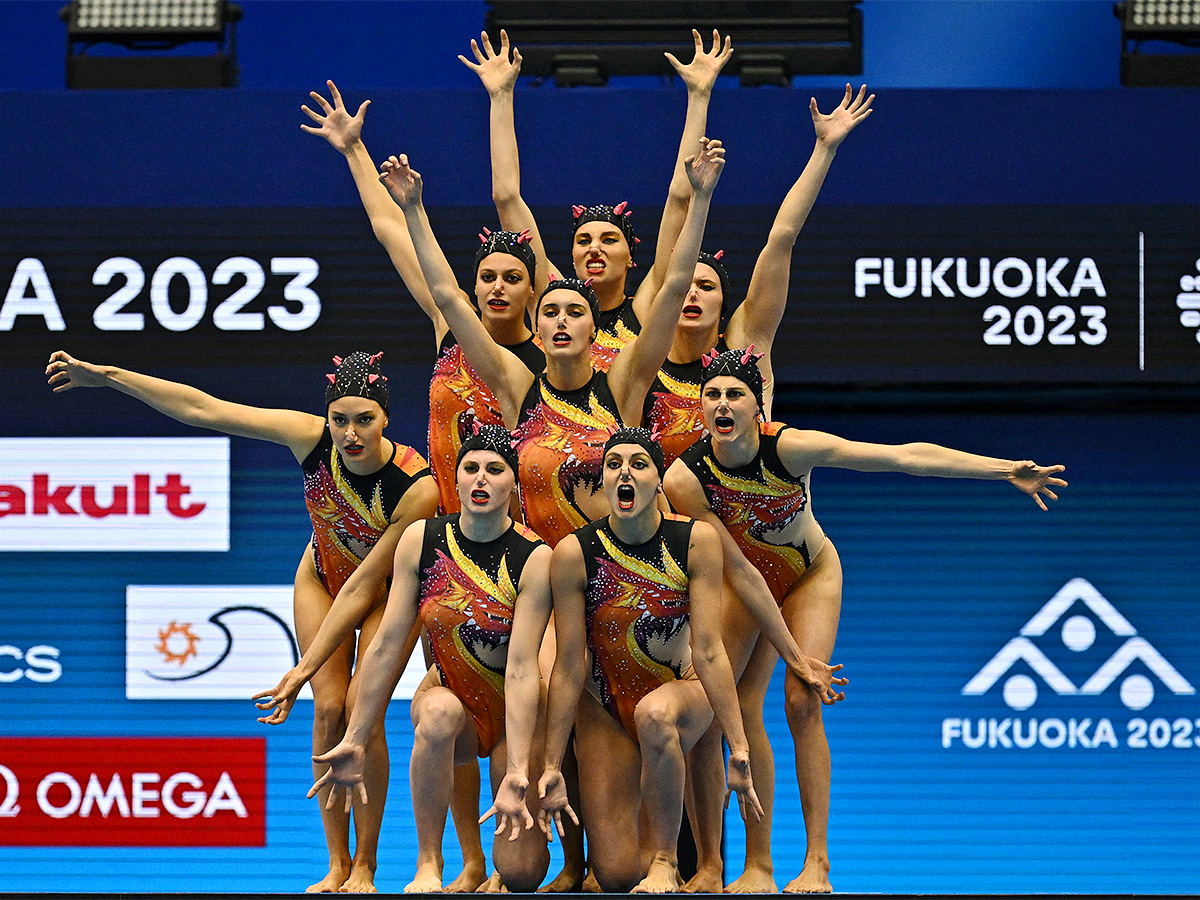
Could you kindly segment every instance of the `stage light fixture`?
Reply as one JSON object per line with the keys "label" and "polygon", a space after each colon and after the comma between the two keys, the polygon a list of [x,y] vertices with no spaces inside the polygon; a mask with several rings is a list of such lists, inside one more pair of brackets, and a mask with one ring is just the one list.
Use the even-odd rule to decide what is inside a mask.
{"label": "stage light fixture", "polygon": [[625,2],[586,4],[573,0],[489,0],[485,28],[494,43],[498,43],[500,29],[505,29],[520,48],[523,59],[522,74],[553,78],[559,86],[604,85],[611,75],[675,75],[662,53],[685,50],[692,27],[708,38],[713,28],[733,36],[738,49],[723,74],[737,75],[743,85],[790,84],[792,76],[808,74],[856,75],[862,72],[862,13],[856,0],[712,0]]}
{"label": "stage light fixture", "polygon": [[[67,26],[67,86],[82,88],[150,88],[234,86],[237,82],[235,26],[241,17],[241,8],[224,0],[73,0],[58,13]],[[178,47],[194,43],[208,46],[208,53],[183,54],[174,52]]]}
{"label": "stage light fixture", "polygon": [[[1135,86],[1200,85],[1200,0],[1127,0],[1114,6],[1114,13],[1121,22],[1121,84]],[[1169,52],[1152,52],[1144,45],[1144,41],[1162,41],[1180,45]]]}

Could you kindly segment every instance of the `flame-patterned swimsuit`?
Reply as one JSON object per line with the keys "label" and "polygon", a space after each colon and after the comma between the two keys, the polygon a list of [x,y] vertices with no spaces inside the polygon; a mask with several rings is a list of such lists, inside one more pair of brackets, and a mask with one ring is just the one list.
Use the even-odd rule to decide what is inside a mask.
{"label": "flame-patterned swimsuit", "polygon": [[311,544],[316,571],[322,583],[332,596],[336,595],[388,527],[393,512],[403,496],[416,480],[429,474],[427,461],[413,448],[393,442],[393,452],[387,463],[374,473],[359,476],[345,468],[327,427],[319,442],[302,463],[305,500],[313,527]]}
{"label": "flame-patterned swimsuit", "polygon": [[613,430],[622,424],[605,372],[594,372],[588,383],[573,391],[560,391],[551,386],[543,373],[535,380],[522,404],[521,421],[513,436],[518,440],[519,478],[522,506],[526,523],[553,548],[564,537],[590,521],[575,499],[581,493],[599,494],[602,490],[602,461],[604,445]]}
{"label": "flame-patterned swimsuit", "polygon": [[458,514],[426,520],[420,566],[420,620],[429,635],[432,656],[442,684],[459,698],[475,722],[480,757],[488,756],[505,730],[504,677],[515,604],[523,568],[533,550],[543,542],[531,531],[516,522],[498,539],[483,544],[467,539],[460,529]]}
{"label": "flame-patterned swimsuit", "polygon": [[[448,332],[442,343],[430,386],[430,415],[428,436],[431,468],[439,490],[439,511],[445,514],[459,511],[460,503],[456,488],[456,465],[458,452],[465,437],[472,433],[472,423],[504,425],[496,396],[481,380],[475,370],[466,360],[462,349]],[[534,375],[544,371],[545,364],[544,355],[532,336],[521,343],[507,346]]]}
{"label": "flame-patterned swimsuit", "polygon": [[637,738],[634,714],[638,701],[661,685],[692,676],[690,637],[688,552],[693,520],[681,516],[664,515],[659,530],[643,545],[626,545],[610,529],[606,516],[576,531],[586,565],[585,613],[591,665],[586,684],[592,694],[632,737]]}
{"label": "flame-patterned swimsuit", "polygon": [[[782,423],[760,423],[760,451],[749,464],[735,469],[727,469],[718,462],[713,452],[711,435],[706,435],[680,457],[699,480],[710,506],[752,566],[762,573],[777,603],[781,604],[823,546],[824,536],[811,511],[808,473],[798,477],[789,473],[777,454],[778,435],[789,426]],[[769,537],[791,526],[799,518],[802,538],[798,544],[773,542]]]}
{"label": "flame-patterned swimsuit", "polygon": [[[647,427],[659,433],[667,468],[703,435],[705,429],[700,405],[703,362],[698,359],[688,363],[674,363],[668,359],[664,363],[650,389],[650,409],[647,415]],[[718,339],[716,352],[723,352],[727,349],[722,339]]]}
{"label": "flame-patterned swimsuit", "polygon": [[601,311],[600,319],[597,325],[597,335],[591,349],[591,366],[598,371],[607,372],[616,356],[625,345],[640,333],[641,325],[633,308],[633,298],[627,297],[620,305],[609,310]]}

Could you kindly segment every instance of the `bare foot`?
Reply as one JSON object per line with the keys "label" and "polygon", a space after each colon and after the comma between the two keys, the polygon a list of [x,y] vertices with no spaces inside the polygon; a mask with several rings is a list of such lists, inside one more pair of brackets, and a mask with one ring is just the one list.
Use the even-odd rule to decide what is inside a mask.
{"label": "bare foot", "polygon": [[656,859],[651,862],[649,870],[645,878],[632,889],[631,893],[675,893],[679,890],[678,871],[674,864],[660,859]]}
{"label": "bare foot", "polygon": [[404,893],[443,893],[443,888],[441,874],[441,867],[433,863],[418,864],[414,879],[404,887]]}
{"label": "bare foot", "polygon": [[723,889],[722,875],[720,869],[704,868],[698,870],[694,876],[680,887],[680,891],[684,893],[721,893]]}
{"label": "bare foot", "polygon": [[828,859],[806,856],[805,863],[802,871],[798,877],[786,885],[784,889],[784,893],[830,893],[832,889],[828,876],[830,869]]}
{"label": "bare foot", "polygon": [[[538,893],[573,893],[583,891],[587,892],[589,889],[583,885],[582,873],[567,867],[564,868],[554,879],[539,889]],[[599,892],[598,884],[594,891]]]}
{"label": "bare foot", "polygon": [[355,863],[352,868],[350,875],[337,890],[343,893],[377,893],[374,883],[374,866],[364,863]]}
{"label": "bare foot", "polygon": [[771,872],[755,867],[747,867],[741,876],[723,889],[727,893],[773,894],[778,893],[778,888]]}
{"label": "bare foot", "polygon": [[579,889],[583,893],[602,893],[604,892],[594,874],[595,873],[589,870]]}
{"label": "bare foot", "polygon": [[465,863],[463,871],[450,883],[445,888],[445,893],[470,893],[482,890],[487,881],[486,864],[480,860]]}
{"label": "bare foot", "polygon": [[348,861],[341,864],[331,864],[329,872],[319,881],[306,888],[306,893],[316,893],[337,892],[341,886],[351,874],[351,865]]}
{"label": "bare foot", "polygon": [[505,893],[509,892],[503,883],[498,871],[493,871],[491,876],[488,878],[475,889],[474,893]]}

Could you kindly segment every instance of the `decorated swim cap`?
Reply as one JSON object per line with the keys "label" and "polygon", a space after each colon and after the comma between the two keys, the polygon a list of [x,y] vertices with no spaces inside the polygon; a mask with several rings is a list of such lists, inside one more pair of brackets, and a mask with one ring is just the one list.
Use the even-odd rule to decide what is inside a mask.
{"label": "decorated swim cap", "polygon": [[574,278],[561,278],[550,281],[539,297],[538,302],[538,309],[540,310],[541,301],[550,291],[564,289],[571,290],[577,293],[587,301],[591,310],[594,325],[598,328],[600,321],[600,310],[598,297],[591,286],[591,278],[585,281]]}
{"label": "decorated swim cap", "polygon": [[714,253],[703,251],[699,252],[698,262],[710,266],[716,273],[721,287],[722,295],[721,320],[725,321],[728,317],[728,307],[731,301],[728,276],[726,269],[720,260],[724,254],[724,250],[719,250]]}
{"label": "decorated swim cap", "polygon": [[622,444],[635,444],[641,446],[649,455],[654,463],[661,480],[665,471],[665,462],[659,434],[643,427],[622,427],[614,432],[605,443],[603,453],[605,457],[612,447]]}
{"label": "decorated swim cap", "polygon": [[754,354],[752,344],[745,349],[732,349],[719,353],[713,352],[702,356],[701,389],[710,380],[719,376],[729,376],[739,379],[747,385],[753,393],[760,408],[763,406],[763,381],[758,362],[765,354]]}
{"label": "decorated swim cap", "polygon": [[527,269],[531,285],[535,279],[536,260],[534,251],[530,243],[530,234],[528,230],[519,233],[508,231],[491,231],[485,227],[479,234],[481,245],[476,251],[474,268],[476,275],[482,260],[492,253],[505,253],[518,259]]}
{"label": "decorated swim cap", "polygon": [[475,431],[463,441],[457,456],[456,468],[467,453],[476,450],[487,450],[500,455],[514,472],[518,469],[517,453],[511,433],[502,426],[492,424],[480,426],[477,421],[473,423]]}
{"label": "decorated swim cap", "polygon": [[632,213],[628,208],[628,201],[623,201],[615,206],[597,205],[585,207],[576,204],[572,208],[574,219],[572,233],[576,232],[584,224],[597,221],[610,223],[618,228],[625,238],[629,248],[631,260],[635,257],[635,247],[641,241],[636,236],[631,220]]}
{"label": "decorated swim cap", "polygon": [[363,351],[357,351],[344,358],[335,356],[331,359],[337,368],[335,373],[326,374],[328,384],[325,394],[326,408],[335,400],[348,396],[364,397],[378,402],[386,414],[388,410],[389,391],[386,377],[381,374],[379,361],[382,357],[382,352],[371,355]]}

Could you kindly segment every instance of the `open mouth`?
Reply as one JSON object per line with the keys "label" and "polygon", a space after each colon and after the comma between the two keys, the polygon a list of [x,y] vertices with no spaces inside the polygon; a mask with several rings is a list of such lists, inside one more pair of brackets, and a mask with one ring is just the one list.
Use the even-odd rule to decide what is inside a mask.
{"label": "open mouth", "polygon": [[473,503],[481,505],[484,505],[490,501],[490,494],[486,491],[477,489],[472,491],[470,496]]}
{"label": "open mouth", "polygon": [[732,433],[734,429],[734,421],[732,417],[726,416],[716,416],[714,420],[715,427],[718,433],[725,434]]}
{"label": "open mouth", "polygon": [[606,268],[606,262],[602,259],[589,259],[586,264],[586,269],[589,275],[593,275],[603,273]]}
{"label": "open mouth", "polygon": [[564,332],[556,332],[552,338],[552,344],[559,346],[565,346],[571,343],[571,336]]}
{"label": "open mouth", "polygon": [[683,306],[682,313],[683,318],[698,318],[704,313],[700,306],[693,304]]}
{"label": "open mouth", "polygon": [[618,507],[623,510],[632,510],[635,500],[635,491],[633,486],[628,484],[622,484],[617,487],[617,495]]}
{"label": "open mouth", "polygon": [[501,298],[493,298],[488,298],[487,305],[491,309],[501,311],[507,309],[510,304],[505,300]]}
{"label": "open mouth", "polygon": [[352,444],[343,448],[343,452],[347,455],[357,455],[363,452],[364,448],[362,445]]}

